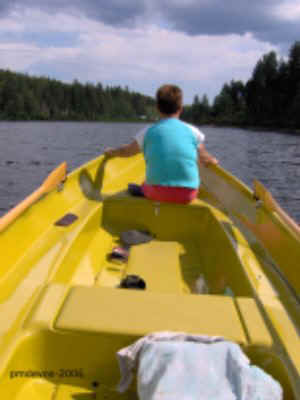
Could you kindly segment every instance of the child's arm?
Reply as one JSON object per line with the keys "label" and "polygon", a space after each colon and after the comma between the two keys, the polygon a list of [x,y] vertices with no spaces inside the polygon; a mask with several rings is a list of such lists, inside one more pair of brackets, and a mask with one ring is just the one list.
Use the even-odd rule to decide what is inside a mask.
{"label": "child's arm", "polygon": [[203,143],[201,143],[198,147],[198,161],[199,165],[202,165],[207,166],[211,164],[215,165],[219,163],[219,161],[209,153],[207,151]]}
{"label": "child's arm", "polygon": [[137,154],[142,151],[141,150],[137,142],[135,140],[130,143],[119,147],[119,148],[112,149],[114,148],[107,148],[104,152],[105,155],[109,157],[129,157]]}

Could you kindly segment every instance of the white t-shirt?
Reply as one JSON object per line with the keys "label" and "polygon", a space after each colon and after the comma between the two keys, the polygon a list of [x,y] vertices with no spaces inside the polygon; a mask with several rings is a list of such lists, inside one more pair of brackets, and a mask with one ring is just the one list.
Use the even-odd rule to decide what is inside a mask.
{"label": "white t-shirt", "polygon": [[[199,145],[204,142],[205,138],[205,137],[204,133],[194,126],[185,122],[181,121],[182,122],[191,129],[197,141],[198,145]],[[138,132],[134,138],[138,144],[141,150],[143,150],[144,140],[146,134],[149,128],[150,127],[146,127],[144,128]]]}

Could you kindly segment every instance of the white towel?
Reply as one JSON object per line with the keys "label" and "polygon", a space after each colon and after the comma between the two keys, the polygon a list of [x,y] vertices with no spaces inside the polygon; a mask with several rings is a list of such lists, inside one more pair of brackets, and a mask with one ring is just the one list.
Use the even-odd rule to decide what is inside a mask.
{"label": "white towel", "polygon": [[251,366],[248,359],[237,344],[227,341],[220,337],[211,337],[169,332],[159,332],[144,337],[132,345],[121,350],[117,354],[122,378],[118,388],[121,393],[129,387],[135,370],[137,370],[137,389],[140,400],[212,400],[282,400],[282,389],[278,382],[258,367]]}

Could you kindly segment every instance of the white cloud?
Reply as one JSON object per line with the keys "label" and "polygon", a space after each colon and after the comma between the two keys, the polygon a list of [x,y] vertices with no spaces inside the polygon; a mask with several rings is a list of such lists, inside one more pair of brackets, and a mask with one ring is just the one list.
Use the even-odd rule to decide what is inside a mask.
{"label": "white cloud", "polygon": [[0,61],[0,68],[5,69],[10,69],[20,71],[25,70],[34,62],[39,61],[39,49],[37,46],[24,44],[20,43],[0,43],[0,52],[1,56]]}
{"label": "white cloud", "polygon": [[300,20],[300,7],[299,0],[287,0],[282,3],[277,5],[274,9],[274,14],[277,18],[282,19],[288,21],[295,21]]}
{"label": "white cloud", "polygon": [[[38,40],[27,43],[18,42],[10,43],[0,42],[0,68],[9,68],[20,71],[48,75],[59,79],[71,81],[76,78],[84,82],[88,81],[112,84],[128,85],[130,89],[153,95],[158,85],[167,82],[173,82],[181,85],[186,93],[186,101],[190,102],[195,94],[208,93],[211,97],[217,94],[223,84],[233,79],[247,80],[254,66],[261,55],[275,48],[268,43],[258,41],[251,34],[239,35],[233,34],[224,36],[200,35],[190,36],[182,32],[177,32],[151,25],[129,28],[109,26],[80,16],[60,14],[54,17],[37,9],[29,12],[16,12],[5,20],[5,31],[12,33],[17,32],[31,32]],[[75,34],[76,40],[73,46],[60,47],[39,45],[48,32]]]}

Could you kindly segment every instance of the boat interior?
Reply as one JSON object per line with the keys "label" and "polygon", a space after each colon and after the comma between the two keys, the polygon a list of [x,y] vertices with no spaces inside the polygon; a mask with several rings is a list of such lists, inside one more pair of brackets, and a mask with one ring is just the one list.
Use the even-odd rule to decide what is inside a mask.
{"label": "boat interior", "polygon": [[[0,392],[1,398],[18,399],[101,399],[136,398],[134,383],[127,394],[120,394],[115,390],[120,377],[116,352],[141,337],[156,331],[181,331],[196,334],[220,336],[240,344],[252,363],[261,367],[281,383],[285,399],[294,399],[293,377],[289,372],[289,360],[264,308],[264,302],[274,302],[276,308],[276,293],[248,242],[234,223],[225,213],[200,198],[188,205],[166,204],[131,196],[124,189],[103,197],[101,201],[95,201],[78,196],[76,200],[69,198],[66,190],[63,204],[59,193],[51,193],[48,201],[41,201],[35,205],[43,212],[34,212],[30,209],[26,212],[31,228],[30,237],[26,237],[22,224],[12,224],[13,235],[3,235],[2,242],[9,250],[4,261],[9,267],[1,272],[1,356],[0,360],[2,373]],[[115,260],[109,256],[114,248],[122,245],[120,234],[130,230],[146,231],[154,237],[149,242],[130,246],[128,260]],[[119,288],[120,282],[128,275],[137,275],[147,284],[144,290]],[[12,237],[20,240],[15,246],[11,243]]]}

